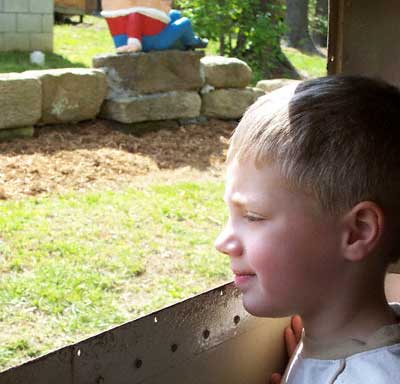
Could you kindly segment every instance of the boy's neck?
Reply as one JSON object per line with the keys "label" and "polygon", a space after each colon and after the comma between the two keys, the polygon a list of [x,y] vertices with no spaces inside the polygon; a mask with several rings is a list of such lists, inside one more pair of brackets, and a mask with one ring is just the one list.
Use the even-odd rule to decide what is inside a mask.
{"label": "boy's neck", "polygon": [[326,305],[317,312],[309,317],[303,316],[306,337],[305,345],[308,341],[329,347],[330,344],[336,344],[351,339],[367,342],[368,338],[377,331],[384,326],[396,323],[398,320],[387,302],[384,291],[383,281],[376,290],[370,288],[363,291],[369,293],[358,295],[353,293],[353,297],[347,291],[347,297],[343,296],[345,292],[337,292],[337,297],[345,297],[345,299],[326,302]]}
{"label": "boy's neck", "polygon": [[[326,360],[332,360],[343,359],[356,354],[400,343],[400,327],[397,321],[394,323],[385,324],[374,331],[365,338],[355,337],[340,338],[340,339],[328,342],[321,342],[310,339],[305,335],[303,335],[302,342],[302,349],[301,353],[304,358],[310,358]],[[398,306],[396,309],[397,315],[400,315]]]}

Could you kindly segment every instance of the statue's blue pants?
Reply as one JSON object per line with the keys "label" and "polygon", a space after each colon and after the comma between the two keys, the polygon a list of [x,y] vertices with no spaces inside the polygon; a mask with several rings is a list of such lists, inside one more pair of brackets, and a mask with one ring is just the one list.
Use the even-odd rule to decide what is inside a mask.
{"label": "statue's blue pants", "polygon": [[176,10],[171,10],[169,14],[171,20],[165,29],[158,34],[150,36],[142,36],[142,47],[143,51],[160,50],[165,50],[173,47],[180,43],[184,46],[189,46],[196,45],[200,40],[196,35],[195,37],[192,27],[191,22],[187,17],[182,17],[180,12]]}

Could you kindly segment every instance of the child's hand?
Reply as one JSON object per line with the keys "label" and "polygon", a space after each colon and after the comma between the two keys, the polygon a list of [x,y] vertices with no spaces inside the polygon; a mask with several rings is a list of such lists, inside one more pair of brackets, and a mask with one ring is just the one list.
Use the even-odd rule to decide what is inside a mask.
{"label": "child's hand", "polygon": [[[284,338],[289,360],[294,353],[298,344],[300,341],[303,328],[303,325],[301,317],[296,315],[291,318],[291,322],[290,326],[286,327],[284,331]],[[270,384],[281,384],[282,375],[278,373],[275,373],[271,375]]]}

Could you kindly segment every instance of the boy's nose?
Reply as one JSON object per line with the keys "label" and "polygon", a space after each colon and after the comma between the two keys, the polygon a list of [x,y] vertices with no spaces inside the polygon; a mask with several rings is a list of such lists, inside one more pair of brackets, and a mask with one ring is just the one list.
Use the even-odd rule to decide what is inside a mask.
{"label": "boy's nose", "polygon": [[219,235],[215,241],[214,245],[216,249],[220,252],[232,257],[239,256],[242,254],[242,246],[240,240],[226,227]]}

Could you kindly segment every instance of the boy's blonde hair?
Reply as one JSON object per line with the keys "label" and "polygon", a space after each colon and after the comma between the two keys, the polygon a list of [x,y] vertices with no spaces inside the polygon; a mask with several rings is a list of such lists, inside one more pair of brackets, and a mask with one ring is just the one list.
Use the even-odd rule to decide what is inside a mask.
{"label": "boy's blonde hair", "polygon": [[384,210],[385,214],[392,213],[398,222],[400,213],[399,207],[400,191],[400,90],[382,81],[358,76],[331,76],[303,82],[290,92],[281,91],[275,99],[267,96],[261,98],[249,108],[232,136],[228,153],[228,163],[233,159],[254,158],[256,166],[272,162],[278,166],[282,174],[292,186],[305,192],[313,194],[320,204],[321,208],[333,215],[341,214],[361,201],[374,201]]}

